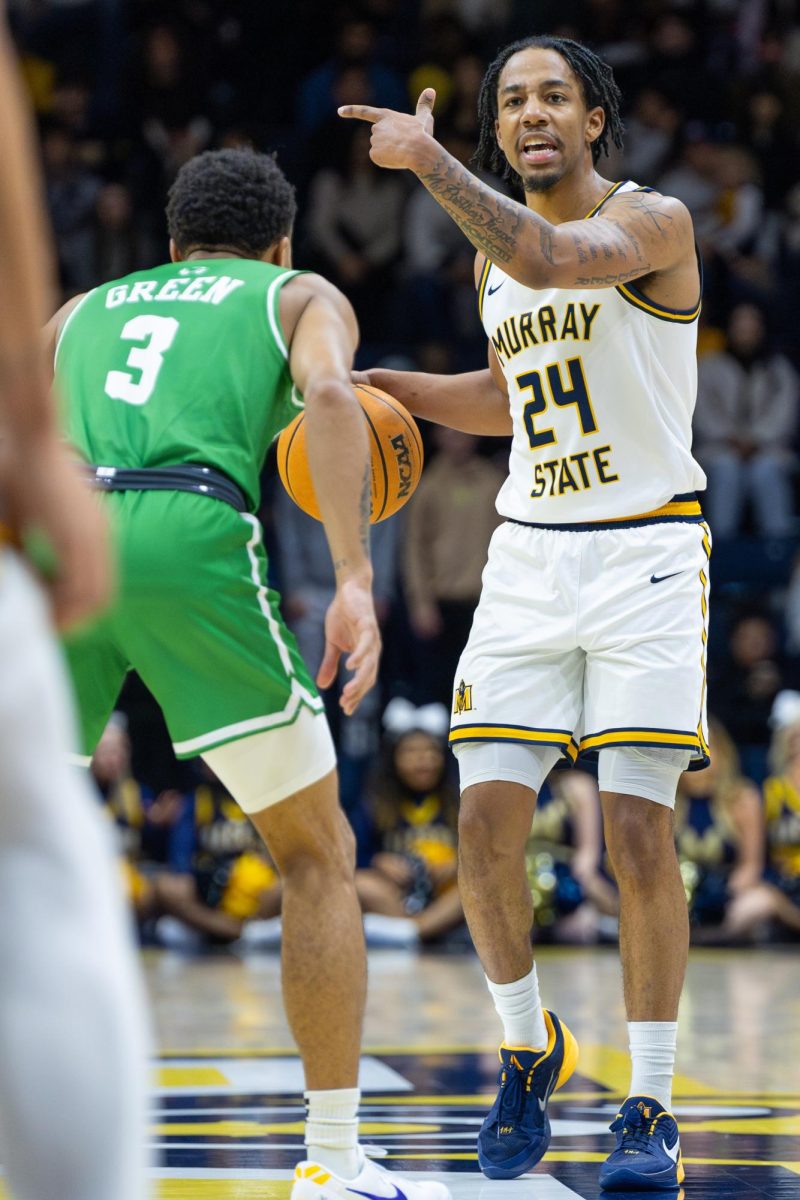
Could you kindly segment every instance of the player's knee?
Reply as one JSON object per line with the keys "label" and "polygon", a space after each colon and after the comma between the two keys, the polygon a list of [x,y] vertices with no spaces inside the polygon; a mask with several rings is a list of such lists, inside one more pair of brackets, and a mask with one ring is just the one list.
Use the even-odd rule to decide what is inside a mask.
{"label": "player's knee", "polygon": [[354,834],[344,813],[337,804],[330,812],[318,812],[316,820],[304,819],[304,814],[297,813],[298,820],[286,824],[278,831],[272,830],[267,843],[276,866],[284,882],[304,879],[310,887],[314,878],[320,879],[336,877],[352,880],[355,868],[356,846]]}
{"label": "player's knee", "polygon": [[502,811],[496,805],[487,803],[479,788],[474,788],[463,795],[459,815],[458,835],[459,841],[459,860],[461,869],[469,871],[473,868],[483,873],[490,867],[503,870],[503,864],[519,857],[523,851],[509,832],[501,816]]}
{"label": "player's knee", "polygon": [[605,794],[603,805],[605,838],[610,860],[618,883],[631,882],[650,886],[666,865],[674,865],[675,857],[672,812],[666,807],[631,795]]}

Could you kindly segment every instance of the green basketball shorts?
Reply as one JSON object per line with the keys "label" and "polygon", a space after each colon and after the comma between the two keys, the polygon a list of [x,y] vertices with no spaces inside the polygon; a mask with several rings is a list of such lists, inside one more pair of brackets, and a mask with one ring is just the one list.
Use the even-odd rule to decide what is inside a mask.
{"label": "green basketball shorts", "polygon": [[65,648],[77,697],[83,754],[90,756],[114,707],[127,672],[134,668],[162,708],[177,756],[185,759],[249,735],[293,724],[302,709],[321,714],[324,707],[292,635],[279,616],[278,595],[266,586],[266,560],[259,521],[249,514],[241,514],[222,501],[190,493],[163,491],[126,491],[103,496],[113,522],[118,563],[118,595],[113,607],[97,622],[67,639]]}

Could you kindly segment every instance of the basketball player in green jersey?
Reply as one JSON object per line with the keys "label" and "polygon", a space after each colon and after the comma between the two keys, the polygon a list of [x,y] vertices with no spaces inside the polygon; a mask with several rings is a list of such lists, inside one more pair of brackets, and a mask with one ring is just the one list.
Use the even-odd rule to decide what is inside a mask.
{"label": "basketball player in green jersey", "polygon": [[[206,153],[185,164],[172,187],[167,211],[172,262],[102,286],[64,307],[50,325],[57,386],[64,397],[66,434],[107,495],[117,538],[121,592],[109,615],[67,646],[81,714],[84,755],[92,753],[128,670],[135,669],[161,705],[178,756],[202,755],[256,825],[283,879],[283,989],[287,1015],[305,1066],[308,1159],[296,1168],[293,1200],[343,1197],[349,1188],[378,1197],[397,1194],[386,1173],[365,1158],[357,1143],[358,1067],[366,974],[363,935],[354,884],[354,838],[338,803],[334,750],[320,698],[268,587],[257,509],[259,472],[272,439],[305,403],[309,461],[338,583],[326,619],[326,650],[316,681],[323,687],[333,682],[342,653],[352,674],[340,704],[349,715],[375,681],[381,644],[371,594],[368,451],[365,424],[349,381],[358,332],[351,306],[342,294],[319,276],[292,271],[290,239],[295,209],[294,192],[271,157],[237,149]],[[443,1184],[402,1183],[409,1200],[448,1200]]]}

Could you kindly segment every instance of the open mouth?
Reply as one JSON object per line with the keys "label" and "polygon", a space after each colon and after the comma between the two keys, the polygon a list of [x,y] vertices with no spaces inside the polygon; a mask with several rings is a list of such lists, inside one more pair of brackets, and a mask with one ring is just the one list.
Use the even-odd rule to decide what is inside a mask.
{"label": "open mouth", "polygon": [[554,142],[550,139],[541,135],[533,135],[525,138],[521,144],[520,150],[522,160],[532,165],[536,165],[549,162],[557,155],[558,149]]}

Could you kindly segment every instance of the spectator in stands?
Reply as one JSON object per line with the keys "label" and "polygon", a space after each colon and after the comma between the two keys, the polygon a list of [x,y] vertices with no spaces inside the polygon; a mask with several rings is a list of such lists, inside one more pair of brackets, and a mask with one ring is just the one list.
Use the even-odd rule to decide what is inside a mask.
{"label": "spectator in stands", "polygon": [[731,537],[740,531],[746,500],[752,500],[758,532],[768,536],[780,537],[792,534],[795,519],[792,480],[797,458],[791,445],[797,426],[799,385],[798,374],[786,358],[770,349],[764,314],[752,304],[740,304],[732,311],[728,325],[726,350],[703,357],[699,362],[698,395],[694,421],[695,451],[708,476],[706,512],[714,536]]}
{"label": "spectator in stands", "polygon": [[526,861],[534,908],[534,940],[591,944],[597,941],[603,928],[615,935],[619,903],[617,889],[602,872],[603,841],[599,792],[595,778],[581,770],[553,770],[541,789],[526,850]]}
{"label": "spectator in stands", "polygon": [[371,820],[374,851],[367,869],[356,871],[356,886],[364,913],[366,938],[370,944],[414,945],[439,939],[464,922],[457,884],[457,853],[458,791],[448,774],[446,740],[449,723],[447,708],[435,703],[418,708],[398,697],[387,706],[383,720],[385,734],[381,766],[368,790],[367,805]]}
{"label": "spectator in stands", "polygon": [[716,181],[719,189],[717,201],[717,223],[706,239],[706,248],[731,261],[751,250],[763,218],[764,198],[758,166],[753,156],[741,146],[718,147],[715,162]]}
{"label": "spectator in stands", "polygon": [[159,260],[152,245],[148,246],[136,225],[131,191],[123,184],[118,182],[104,184],[96,196],[94,241],[95,257],[94,271],[95,283],[121,277]]}
{"label": "spectator in stands", "polygon": [[227,944],[239,938],[247,922],[274,920],[281,910],[281,890],[278,874],[252,824],[205,764],[201,764],[202,781],[186,799],[191,817],[186,824],[187,835],[174,871],[158,871],[152,878],[152,915],[158,916],[154,932],[157,941],[172,948],[193,950],[208,944]]}
{"label": "spectator in stands", "polygon": [[683,131],[683,145],[678,161],[661,176],[657,183],[658,190],[678,198],[687,206],[691,213],[696,237],[701,246],[709,235],[716,227],[718,220],[716,208],[720,189],[716,173],[718,147],[714,144],[707,126],[701,122],[694,120],[685,125]]}
{"label": "spectator in stands", "polygon": [[748,96],[745,113],[741,122],[744,141],[758,164],[767,207],[779,209],[787,189],[796,177],[795,166],[792,155],[786,151],[796,138],[787,114],[785,100],[777,92],[759,88]]}
{"label": "spectator in stands", "polygon": [[790,933],[795,937],[800,933],[800,693],[782,693],[775,707],[776,727],[770,750],[770,765],[773,772],[764,783],[764,817],[766,825],[766,872],[760,884],[738,899],[735,913],[736,921],[728,920],[733,932],[741,938],[761,933],[767,922],[766,931],[781,936]]}
{"label": "spectator in stands", "polygon": [[738,937],[749,900],[740,900],[761,884],[764,866],[764,823],[760,794],[754,784],[742,776],[737,753],[731,737],[720,723],[712,719],[709,723],[710,764],[705,770],[683,773],[678,788],[675,812],[675,834],[678,854],[693,926],[714,926],[716,937],[723,941]]}
{"label": "spectator in stands", "polygon": [[624,174],[644,185],[652,186],[663,171],[668,160],[672,155],[680,126],[680,115],[667,96],[651,87],[646,87],[636,95],[631,115],[626,120],[624,159]]}
{"label": "spectator in stands", "polygon": [[403,564],[403,578],[412,630],[418,640],[417,692],[421,702],[438,701],[452,708],[455,669],[470,628],[479,593],[491,535],[501,520],[493,506],[504,475],[494,464],[478,453],[478,440],[470,435],[438,426],[433,433],[438,454],[427,467],[418,488],[408,507],[408,521]]}
{"label": "spectator in stands", "polygon": [[[403,110],[407,104],[407,94],[401,78],[390,68],[376,61],[376,29],[370,22],[359,18],[347,20],[340,25],[334,56],[307,76],[299,90],[297,121],[301,134],[306,137],[314,132],[336,113],[337,104],[359,102],[381,107]],[[351,96],[342,98],[339,94],[340,75],[354,68],[362,73],[366,87],[363,96],[354,101]]]}
{"label": "spectator in stands", "polygon": [[782,345],[796,369],[800,368],[800,347],[797,336],[796,314],[800,311],[800,181],[788,191],[785,198],[782,219],[777,229],[776,244],[773,256],[775,274],[778,286],[776,302],[777,316],[776,323],[782,336]]}
{"label": "spectator in stands", "polygon": [[320,272],[345,291],[357,311],[364,340],[379,341],[386,338],[385,299],[391,288],[392,268],[399,256],[402,211],[406,195],[406,185],[399,173],[388,173],[375,167],[369,158],[370,138],[369,126],[348,126],[341,123],[331,137],[339,151],[337,164],[320,170],[311,181],[307,213],[307,242],[309,251]]}
{"label": "spectator in stands", "polygon": [[208,116],[211,101],[203,93],[201,71],[192,68],[191,59],[176,29],[165,21],[152,26],[145,34],[142,55],[131,90],[130,101],[130,116],[133,127],[148,149],[156,171],[155,180],[159,187],[155,203],[161,202],[161,191],[171,182],[181,165],[210,145],[213,129]]}
{"label": "spectator in stands", "polygon": [[710,678],[710,702],[713,710],[730,734],[741,757],[745,774],[759,784],[763,781],[766,767],[766,754],[770,736],[770,715],[775,697],[786,684],[785,678],[786,668],[779,650],[777,633],[772,621],[758,612],[741,615],[730,632],[726,654],[720,658]]}
{"label": "spectator in stands", "polygon": [[99,179],[80,162],[78,143],[66,127],[53,123],[46,127],[42,144],[46,200],[50,217],[56,237],[62,286],[67,294],[88,290],[96,282],[93,276],[94,247],[93,224],[96,200],[101,185]]}
{"label": "spectator in stands", "polygon": [[114,825],[129,898],[140,926],[157,912],[152,879],[158,868],[178,862],[182,823],[186,815],[186,807],[182,796],[175,789],[166,789],[157,796],[139,784],[131,773],[131,747],[126,716],[116,711],[110,719],[94,753],[90,770],[107,812]]}

